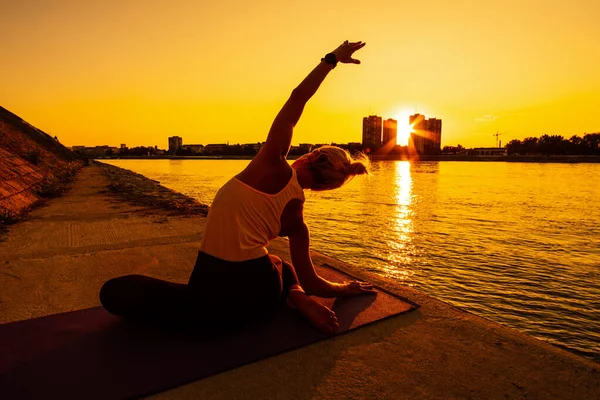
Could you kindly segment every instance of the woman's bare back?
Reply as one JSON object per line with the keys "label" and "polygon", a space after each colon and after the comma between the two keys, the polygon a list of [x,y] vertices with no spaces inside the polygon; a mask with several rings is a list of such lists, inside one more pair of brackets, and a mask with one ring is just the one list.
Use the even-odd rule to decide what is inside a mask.
{"label": "woman's bare back", "polygon": [[283,161],[277,164],[273,164],[266,166],[258,156],[243,171],[236,176],[240,181],[263,193],[270,194],[277,194],[286,187],[292,177],[292,168],[287,162]]}

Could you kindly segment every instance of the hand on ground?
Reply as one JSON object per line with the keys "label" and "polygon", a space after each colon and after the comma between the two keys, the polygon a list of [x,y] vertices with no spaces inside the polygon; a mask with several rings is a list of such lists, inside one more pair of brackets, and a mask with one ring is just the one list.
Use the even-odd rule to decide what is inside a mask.
{"label": "hand on ground", "polygon": [[346,282],[341,285],[341,296],[351,296],[365,294],[373,294],[377,292],[374,289],[372,284],[366,282],[354,281]]}

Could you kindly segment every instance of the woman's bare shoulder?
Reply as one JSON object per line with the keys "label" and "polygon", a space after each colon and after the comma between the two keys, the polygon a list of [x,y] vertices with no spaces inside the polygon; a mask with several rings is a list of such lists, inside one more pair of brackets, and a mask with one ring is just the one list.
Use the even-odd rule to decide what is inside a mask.
{"label": "woman's bare shoulder", "polygon": [[279,163],[273,162],[266,162],[257,157],[251,161],[247,167],[241,172],[237,176],[241,181],[260,191],[271,194],[279,193],[288,183],[292,175],[292,168],[284,158]]}

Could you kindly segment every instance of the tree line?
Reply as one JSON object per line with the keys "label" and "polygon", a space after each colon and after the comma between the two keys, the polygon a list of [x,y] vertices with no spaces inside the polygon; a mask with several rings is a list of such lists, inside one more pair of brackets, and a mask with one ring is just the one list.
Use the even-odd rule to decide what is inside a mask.
{"label": "tree line", "polygon": [[543,135],[539,137],[528,137],[522,140],[515,139],[510,141],[506,146],[507,152],[510,155],[542,154],[545,155],[600,155],[600,133],[588,133],[582,137],[575,135],[567,139],[560,135]]}

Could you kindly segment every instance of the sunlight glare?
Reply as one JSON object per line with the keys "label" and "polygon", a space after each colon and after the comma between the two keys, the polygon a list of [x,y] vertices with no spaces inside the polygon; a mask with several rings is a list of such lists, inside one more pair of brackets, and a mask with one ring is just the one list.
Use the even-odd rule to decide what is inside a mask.
{"label": "sunlight glare", "polygon": [[398,120],[397,133],[397,137],[396,141],[397,145],[404,146],[408,145],[409,140],[411,132],[413,132],[413,128],[409,121],[409,117],[411,114],[411,112],[406,110],[401,110],[395,114],[394,119]]}

